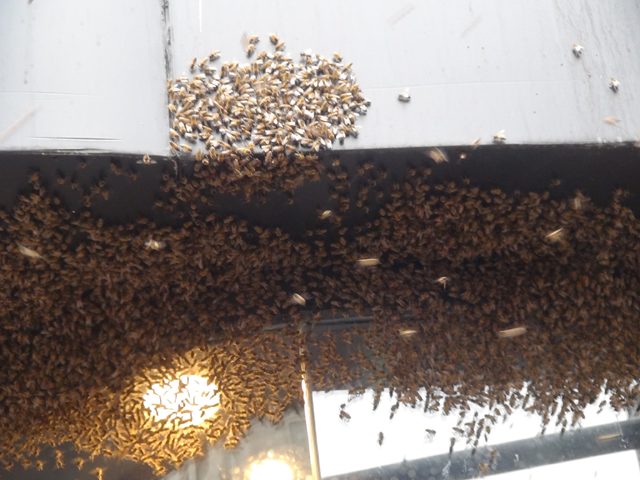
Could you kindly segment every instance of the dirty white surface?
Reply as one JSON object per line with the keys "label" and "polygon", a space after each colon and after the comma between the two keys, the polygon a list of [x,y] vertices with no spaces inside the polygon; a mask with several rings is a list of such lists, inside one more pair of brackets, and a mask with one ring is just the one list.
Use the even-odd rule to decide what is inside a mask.
{"label": "dirty white surface", "polygon": [[[286,42],[288,52],[295,56],[307,48],[327,56],[338,50],[354,67],[354,72],[372,103],[368,116],[361,119],[361,136],[346,141],[343,148],[354,149],[467,144],[479,137],[487,144],[498,130],[505,130],[507,144],[630,142],[640,138],[640,3],[635,0],[449,0],[405,0],[390,2],[383,0],[329,0],[302,2],[294,0],[93,0],[1,0],[0,15],[0,149],[96,149],[123,152],[168,153],[164,55],[166,49],[172,76],[186,73],[192,57],[203,57],[214,48],[223,51],[222,60],[244,61],[242,34],[260,34],[259,48],[271,48],[267,36],[274,31]],[[607,87],[610,76],[622,82],[617,95]],[[397,94],[409,87],[411,102],[399,103]],[[574,42],[584,46],[584,54],[578,59],[571,53]],[[607,116],[620,120],[614,126],[603,121]],[[167,24],[163,23],[163,6],[168,6]]]}
{"label": "dirty white surface", "polygon": [[163,35],[160,2],[156,0],[1,0],[0,8],[0,150],[25,149],[31,150],[56,149],[165,153],[167,124]]}
{"label": "dirty white surface", "polygon": [[[299,2],[295,0],[248,1],[224,0],[169,0],[173,32],[173,75],[185,74],[193,56],[204,57],[213,47],[222,51],[224,60],[244,61],[241,37],[243,33],[260,35],[260,46],[269,49],[268,33],[277,32],[295,59],[306,48],[329,57],[336,50],[354,65],[354,71],[372,105],[367,116],[360,123],[362,130],[358,139],[345,142],[344,149],[468,144],[478,136],[490,143],[494,133],[504,128],[508,143],[573,143],[630,140],[640,137],[640,28],[640,3],[634,0],[606,2],[599,0],[451,0],[404,0],[396,2],[377,0]],[[622,83],[618,95],[608,89],[608,81],[613,75]],[[408,86],[412,101],[401,104],[396,96]],[[571,51],[575,42],[584,45],[584,55],[578,60]],[[612,115],[620,120],[616,127],[605,123],[602,119]]]}

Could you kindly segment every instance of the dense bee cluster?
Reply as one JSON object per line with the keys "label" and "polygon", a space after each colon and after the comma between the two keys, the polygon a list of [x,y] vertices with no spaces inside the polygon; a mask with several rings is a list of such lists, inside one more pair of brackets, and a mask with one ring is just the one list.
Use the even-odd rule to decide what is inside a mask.
{"label": "dense bee cluster", "polygon": [[[624,193],[616,191],[607,207],[596,206],[580,193],[565,199],[551,199],[549,194],[480,189],[468,181],[433,183],[425,166],[410,168],[406,176],[381,189],[387,173],[370,164],[359,165],[354,179],[338,159],[318,174],[329,181],[334,209],[320,208],[314,226],[295,238],[279,228],[262,227],[205,209],[207,193],[221,184],[225,167],[200,164],[192,176],[165,175],[161,203],[181,219],[176,226],[159,226],[147,219],[110,226],[91,212],[91,198],[109,196],[104,184],[96,186],[79,211],[68,210],[35,173],[29,190],[1,217],[0,306],[0,459],[7,465],[35,456],[38,445],[71,441],[84,454],[121,456],[145,462],[159,473],[201,451],[203,442],[221,441],[233,447],[255,417],[278,421],[285,407],[299,398],[301,363],[307,364],[316,390],[346,387],[352,389],[392,387],[398,402],[445,412],[461,410],[460,436],[474,442],[489,433],[492,423],[518,406],[540,413],[546,421],[578,422],[584,408],[605,388],[615,409],[629,408],[638,395],[640,370],[640,221],[623,205]],[[165,429],[144,412],[142,396],[152,384],[171,372],[201,371],[221,389],[221,414],[199,427]],[[310,333],[306,354],[298,328],[306,321],[314,330],[323,316],[369,316],[368,325],[326,334]],[[491,407],[483,417],[463,418],[472,403]],[[343,214],[365,210],[362,222],[342,223]],[[285,329],[266,333],[279,324]]]}
{"label": "dense bee cluster", "polygon": [[[309,51],[301,53],[298,63],[283,51],[284,45],[273,35],[271,40],[275,47],[275,52],[260,51],[251,63],[242,65],[235,62],[224,62],[218,71],[215,66],[220,56],[217,50],[201,60],[193,59],[191,71],[200,70],[192,77],[184,76],[168,82],[169,108],[171,119],[171,147],[174,152],[193,152],[198,161],[229,164],[237,176],[253,175],[264,167],[277,167],[279,153],[290,155],[300,151],[317,151],[331,149],[335,141],[343,143],[346,137],[358,135],[356,124],[358,116],[366,114],[370,102],[364,98],[351,70],[351,64],[343,64],[341,55],[335,54],[329,59]],[[252,55],[259,41],[255,35],[247,39],[248,56]],[[254,153],[264,154],[254,158]],[[289,158],[281,155],[280,160]]]}

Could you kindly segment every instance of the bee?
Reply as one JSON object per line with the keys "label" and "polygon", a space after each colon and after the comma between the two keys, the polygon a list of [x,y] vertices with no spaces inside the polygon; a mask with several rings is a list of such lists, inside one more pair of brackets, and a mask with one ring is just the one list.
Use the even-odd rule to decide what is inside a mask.
{"label": "bee", "polygon": [[527,332],[527,328],[523,326],[518,326],[520,327],[515,327],[507,329],[501,330],[497,333],[500,338],[512,338],[523,335]]}
{"label": "bee", "polygon": [[351,419],[351,415],[347,412],[344,410],[345,406],[345,404],[342,404],[340,407],[339,418],[344,421],[347,422]]}
{"label": "bee", "polygon": [[291,298],[291,302],[294,304],[300,305],[303,306],[306,304],[306,299],[301,295],[297,293],[294,293]]}
{"label": "bee", "polygon": [[38,260],[43,259],[43,256],[41,255],[36,251],[20,243],[17,243],[17,246],[19,253],[29,258],[36,259]]}
{"label": "bee", "polygon": [[247,37],[247,42],[252,45],[255,45],[259,43],[259,37],[256,35],[251,35]]}
{"label": "bee", "polygon": [[136,163],[146,165],[156,164],[156,161],[152,159],[151,158],[148,154],[144,154],[142,159],[136,162]]}
{"label": "bee", "polygon": [[494,134],[493,139],[493,143],[496,144],[502,144],[506,143],[506,137],[505,130],[499,130],[498,132]]}
{"label": "bee", "polygon": [[416,329],[410,328],[406,328],[404,329],[400,329],[399,331],[399,335],[402,337],[410,337],[418,333],[418,330]]}
{"label": "bee", "polygon": [[552,242],[557,242],[561,241],[564,237],[564,230],[563,228],[559,228],[546,234],[545,237],[548,240]]}
{"label": "bee", "polygon": [[408,88],[405,88],[403,91],[398,94],[398,100],[403,103],[407,103],[411,101],[411,96]]}
{"label": "bee", "polygon": [[97,480],[104,480],[104,477],[105,469],[101,467],[98,467],[93,470],[92,470],[91,474],[95,476]]}
{"label": "bee", "polygon": [[584,48],[582,45],[575,43],[574,43],[572,47],[572,51],[574,55],[576,58],[580,58],[583,54],[584,52]]}
{"label": "bee", "polygon": [[277,45],[279,42],[279,38],[275,33],[274,35],[273,33],[269,35],[269,38],[272,45]]}
{"label": "bee", "polygon": [[620,119],[614,116],[607,116],[603,118],[604,123],[605,123],[609,125],[616,126],[620,121]]}
{"label": "bee", "polygon": [[285,49],[285,43],[283,42],[278,42],[275,46],[275,51],[284,51]]}
{"label": "bee", "polygon": [[156,240],[152,238],[150,238],[144,242],[146,243],[144,244],[145,248],[153,250],[159,250],[163,249],[166,245],[166,243],[162,241]]}
{"label": "bee", "polygon": [[442,286],[445,290],[446,289],[450,281],[450,278],[446,276],[441,276],[435,280],[435,282]]}
{"label": "bee", "polygon": [[62,451],[58,449],[57,448],[54,452],[55,458],[55,465],[57,469],[63,469],[64,467],[64,455]]}
{"label": "bee", "polygon": [[249,58],[254,54],[256,49],[256,45],[252,43],[251,43],[247,46],[246,51],[247,57]]}
{"label": "bee", "polygon": [[320,219],[323,220],[327,219],[333,215],[333,212],[330,210],[324,210],[320,215]]}
{"label": "bee", "polygon": [[448,162],[448,157],[444,151],[439,148],[432,148],[428,150],[427,149],[426,155],[437,164],[444,163]]}
{"label": "bee", "polygon": [[620,82],[616,79],[612,77],[612,78],[609,79],[609,84],[608,82],[609,89],[615,93],[617,93],[619,90],[620,86]]}
{"label": "bee", "polygon": [[367,267],[376,266],[380,264],[380,260],[377,258],[372,257],[368,258],[362,258],[357,260],[357,265],[360,267]]}
{"label": "bee", "polygon": [[34,464],[35,469],[38,471],[43,471],[44,469],[44,462],[41,460],[36,460]]}
{"label": "bee", "polygon": [[197,61],[197,59],[198,58],[194,57],[191,62],[189,68],[190,71],[193,72],[194,72]]}
{"label": "bee", "polygon": [[377,441],[379,445],[379,446],[383,446],[382,445],[384,441],[384,434],[383,432],[379,432],[378,436],[378,440]]}
{"label": "bee", "polygon": [[213,62],[220,58],[221,54],[222,53],[218,50],[213,50],[209,55],[208,57],[210,62]]}
{"label": "bee", "polygon": [[334,52],[332,58],[333,62],[337,63],[341,63],[343,60],[343,56],[336,52]]}

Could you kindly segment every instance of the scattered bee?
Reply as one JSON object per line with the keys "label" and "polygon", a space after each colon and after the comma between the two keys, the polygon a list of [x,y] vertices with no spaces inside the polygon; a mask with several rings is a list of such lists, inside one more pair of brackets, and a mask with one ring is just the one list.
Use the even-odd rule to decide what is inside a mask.
{"label": "scattered bee", "polygon": [[438,278],[437,278],[435,282],[442,286],[445,290],[447,288],[449,281],[450,283],[450,278],[446,276],[442,276]]}
{"label": "scattered bee", "polygon": [[166,247],[166,243],[164,242],[150,238],[144,242],[146,243],[144,244],[145,248],[153,250],[161,250]]}
{"label": "scattered bee", "polygon": [[54,452],[55,460],[55,465],[57,469],[63,469],[64,467],[64,455],[62,451],[58,449],[57,448]]}
{"label": "scattered bee", "polygon": [[620,83],[617,79],[613,78],[610,78],[608,85],[610,90],[611,90],[615,93],[617,93],[618,92],[620,87]]}
{"label": "scattered bee", "polygon": [[378,437],[378,442],[379,446],[383,446],[382,445],[384,441],[384,436],[383,432],[379,432]]}
{"label": "scattered bee", "polygon": [[39,254],[39,253],[32,249],[27,247],[21,243],[17,243],[18,251],[23,255],[30,258],[35,259],[41,259],[44,257],[43,256]]}
{"label": "scattered bee", "polygon": [[189,70],[192,72],[194,72],[196,64],[197,64],[197,59],[195,56],[192,60],[191,65],[190,63]]}
{"label": "scattered bee", "polygon": [[136,163],[146,165],[151,165],[156,163],[156,161],[152,159],[151,158],[148,154],[144,154],[142,159],[136,162]]}
{"label": "scattered bee", "polygon": [[493,139],[493,143],[498,144],[502,144],[506,143],[506,137],[505,130],[501,130],[494,134]]}
{"label": "scattered bee", "polygon": [[574,55],[576,58],[580,58],[582,55],[584,51],[584,47],[581,45],[574,43],[572,49],[572,51]]}
{"label": "scattered bee", "polygon": [[607,116],[603,118],[604,123],[605,123],[609,125],[616,126],[620,121],[620,119],[614,116]]}
{"label": "scattered bee", "polygon": [[351,419],[351,417],[349,413],[344,410],[346,406],[347,405],[343,404],[340,407],[339,418],[344,421],[347,422]]}
{"label": "scattered bee", "polygon": [[438,148],[432,148],[426,151],[427,156],[437,164],[444,163],[448,162],[448,157],[444,151],[442,149]]}
{"label": "scattered bee", "polygon": [[564,237],[564,230],[563,228],[559,228],[545,235],[546,239],[552,242],[557,242],[561,241]]}
{"label": "scattered bee", "polygon": [[291,302],[294,304],[300,305],[303,306],[306,304],[306,299],[301,295],[297,293],[294,293],[291,298]]}
{"label": "scattered bee", "polygon": [[418,331],[417,329],[408,328],[404,329],[400,329],[399,331],[399,335],[402,337],[409,337],[414,335],[419,332]]}
{"label": "scattered bee", "polygon": [[82,470],[83,467],[85,463],[85,461],[84,459],[80,457],[76,457],[73,461],[75,465],[78,470]]}
{"label": "scattered bee", "polygon": [[104,477],[105,469],[101,467],[97,467],[90,473],[95,476],[97,480],[104,480]]}
{"label": "scattered bee", "polygon": [[411,96],[409,90],[410,89],[404,89],[403,91],[398,94],[398,100],[403,103],[407,103],[410,102],[411,98]]}
{"label": "scattered bee", "polygon": [[279,43],[279,39],[277,35],[272,33],[273,34],[270,34],[269,38],[272,45],[276,45]]}
{"label": "scattered bee", "polygon": [[320,218],[321,220],[325,220],[327,219],[333,215],[333,212],[330,210],[325,210],[320,214]]}
{"label": "scattered bee", "polygon": [[513,338],[519,336],[524,335],[527,331],[526,327],[520,326],[519,327],[515,327],[507,329],[501,330],[497,333],[500,338]]}
{"label": "scattered bee", "polygon": [[361,267],[367,267],[376,266],[380,264],[380,260],[377,258],[362,258],[357,260],[357,265]]}

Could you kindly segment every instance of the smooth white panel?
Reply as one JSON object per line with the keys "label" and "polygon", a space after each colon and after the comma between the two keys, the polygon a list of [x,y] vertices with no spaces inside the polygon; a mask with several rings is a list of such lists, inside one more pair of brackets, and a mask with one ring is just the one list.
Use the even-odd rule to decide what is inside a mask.
{"label": "smooth white panel", "polygon": [[157,0],[3,0],[0,4],[0,113],[0,149],[71,149],[161,153],[167,152],[167,125],[163,28],[161,3]]}
{"label": "smooth white panel", "polygon": [[[260,47],[270,48],[267,35],[274,31],[286,42],[289,53],[296,54],[309,48],[328,57],[334,50],[343,53],[347,62],[353,62],[357,78],[373,104],[367,117],[363,118],[360,138],[345,142],[344,148],[366,148],[466,144],[480,136],[486,144],[498,130],[505,129],[508,143],[588,143],[637,140],[640,131],[640,4],[633,0],[606,2],[599,0],[455,0],[447,1],[325,0],[321,1],[273,0],[170,0],[173,35],[173,75],[184,74],[193,56],[204,57],[213,47],[223,51],[223,60],[245,61],[241,39],[243,33],[261,35]],[[404,105],[395,98],[405,86],[410,88],[412,101]],[[620,79],[621,89],[616,95],[607,86],[610,75]],[[577,60],[572,53],[573,42],[584,44],[585,54]],[[607,125],[602,119],[611,115],[621,119],[618,126]]]}

